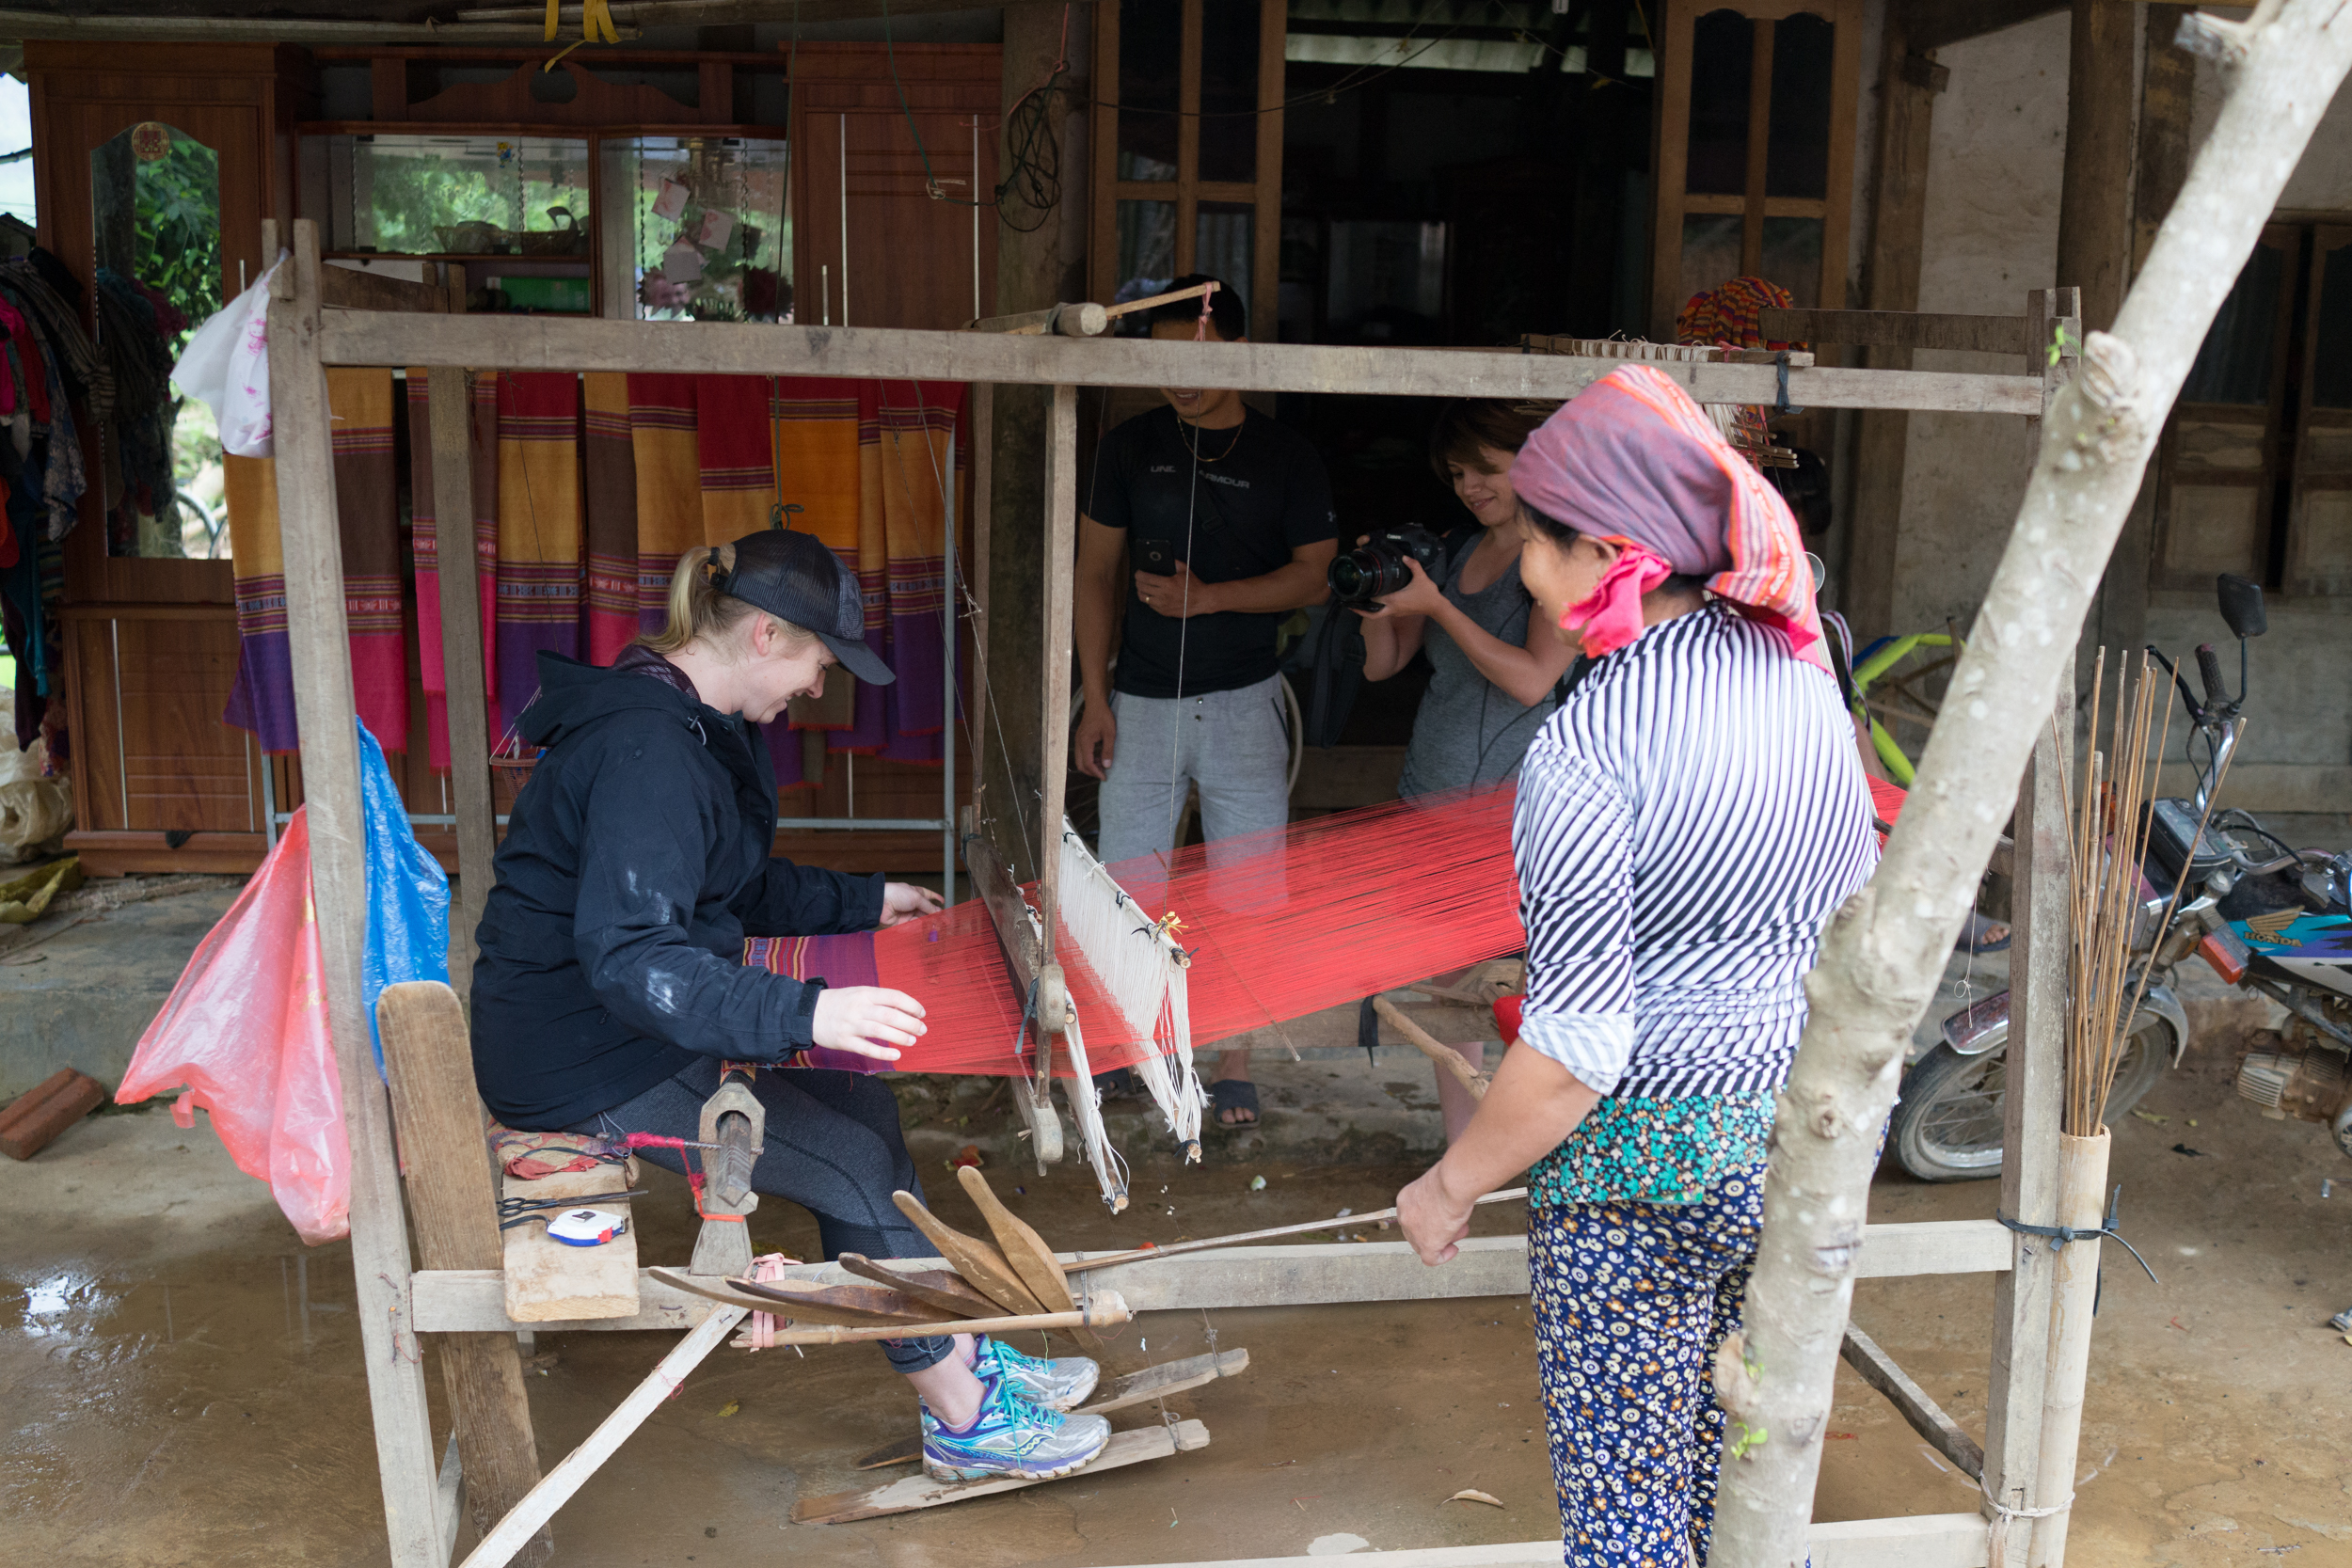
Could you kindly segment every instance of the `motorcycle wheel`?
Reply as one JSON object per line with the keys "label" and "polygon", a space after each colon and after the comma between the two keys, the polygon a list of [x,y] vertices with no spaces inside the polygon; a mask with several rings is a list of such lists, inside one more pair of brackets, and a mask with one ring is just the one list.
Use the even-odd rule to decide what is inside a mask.
{"label": "motorcycle wheel", "polygon": [[[2002,1160],[2005,1048],[1965,1057],[1940,1043],[1905,1072],[1889,1136],[1902,1167],[1919,1180],[1935,1182],[1975,1180],[1998,1176]],[[2171,1024],[2152,1013],[2142,1013],[2142,1026],[2126,1041],[2109,1095],[2106,1115],[2110,1125],[2144,1098],[2169,1063],[2175,1041]]]}

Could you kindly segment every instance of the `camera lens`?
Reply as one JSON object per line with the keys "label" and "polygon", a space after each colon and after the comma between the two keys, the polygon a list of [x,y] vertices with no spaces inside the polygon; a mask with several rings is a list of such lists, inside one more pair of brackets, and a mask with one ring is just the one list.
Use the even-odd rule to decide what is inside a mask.
{"label": "camera lens", "polygon": [[1329,586],[1342,602],[1357,602],[1366,599],[1376,591],[1371,585],[1377,571],[1377,561],[1366,562],[1371,552],[1359,549],[1335,557],[1329,565],[1327,576]]}

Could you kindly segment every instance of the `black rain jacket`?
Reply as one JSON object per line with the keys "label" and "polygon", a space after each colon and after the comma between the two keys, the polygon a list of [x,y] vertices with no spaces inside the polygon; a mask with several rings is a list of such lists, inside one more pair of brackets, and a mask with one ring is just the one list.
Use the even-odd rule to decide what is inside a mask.
{"label": "black rain jacket", "polygon": [[523,718],[524,739],[547,749],[516,800],[480,928],[472,983],[471,1040],[478,1088],[494,1117],[518,1130],[561,1130],[626,1101],[686,1067],[694,1054],[766,1063],[810,1045],[814,1006],[823,982],[801,983],[740,962],[746,936],[815,935],[872,929],[882,917],[883,879],[797,866],[769,854],[777,816],[773,766],[757,730],[641,673],[605,669],[541,652],[539,694]]}

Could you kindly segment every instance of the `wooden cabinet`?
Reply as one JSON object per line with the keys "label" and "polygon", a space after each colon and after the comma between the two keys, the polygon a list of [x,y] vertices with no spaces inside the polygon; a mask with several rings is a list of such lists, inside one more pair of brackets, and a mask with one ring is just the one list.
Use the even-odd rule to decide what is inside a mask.
{"label": "wooden cabinet", "polygon": [[[231,565],[225,560],[151,559],[109,554],[100,486],[93,482],[66,546],[64,697],[72,741],[77,830],[69,839],[94,871],[245,869],[263,847],[261,759],[248,736],[220,723],[238,657]],[[40,240],[88,290],[99,261],[92,155],[135,126],[156,121],[199,142],[216,157],[221,216],[221,298],[230,298],[261,271],[260,221],[292,214],[292,124],[315,109],[315,85],[305,52],[288,46],[27,42]],[[81,427],[88,473],[100,475],[102,433],[86,420]]]}

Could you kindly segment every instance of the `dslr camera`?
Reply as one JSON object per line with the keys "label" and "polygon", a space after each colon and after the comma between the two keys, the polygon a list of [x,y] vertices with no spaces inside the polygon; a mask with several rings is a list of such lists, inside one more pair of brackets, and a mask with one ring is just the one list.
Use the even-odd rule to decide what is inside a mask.
{"label": "dslr camera", "polygon": [[1445,545],[1437,534],[1418,524],[1411,524],[1370,535],[1364,544],[1337,555],[1327,569],[1327,581],[1339,607],[1368,608],[1377,597],[1404,590],[1411,581],[1407,560],[1417,560],[1432,578],[1442,578]]}

